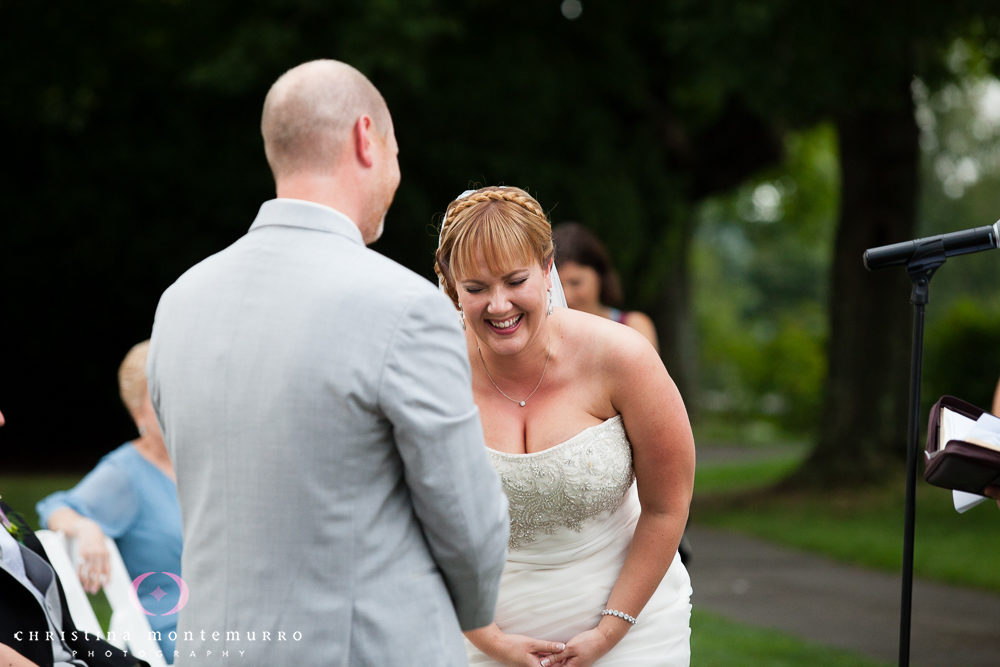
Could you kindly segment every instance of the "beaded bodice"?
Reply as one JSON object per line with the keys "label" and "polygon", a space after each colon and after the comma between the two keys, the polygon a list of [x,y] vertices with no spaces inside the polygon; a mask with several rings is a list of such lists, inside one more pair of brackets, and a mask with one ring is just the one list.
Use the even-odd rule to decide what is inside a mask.
{"label": "beaded bodice", "polygon": [[503,488],[508,497],[511,522],[509,547],[516,549],[532,542],[542,533],[552,534],[563,527],[578,531],[587,519],[618,509],[634,479],[631,448],[620,415],[582,431],[563,443],[538,452],[526,454],[512,454],[489,450],[490,458],[501,478]]}

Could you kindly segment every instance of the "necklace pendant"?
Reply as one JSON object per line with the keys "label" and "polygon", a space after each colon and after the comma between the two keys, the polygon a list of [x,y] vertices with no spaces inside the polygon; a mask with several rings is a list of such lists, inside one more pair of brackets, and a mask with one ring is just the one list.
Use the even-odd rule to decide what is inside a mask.
{"label": "necklace pendant", "polygon": [[526,405],[526,401],[523,400],[519,402],[520,407],[525,407]]}

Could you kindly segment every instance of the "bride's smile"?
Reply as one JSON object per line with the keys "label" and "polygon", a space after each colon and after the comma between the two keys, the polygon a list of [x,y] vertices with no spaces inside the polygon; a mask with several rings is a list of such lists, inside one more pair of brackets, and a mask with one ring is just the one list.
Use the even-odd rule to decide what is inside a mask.
{"label": "bride's smile", "polygon": [[487,319],[487,323],[495,329],[503,332],[507,334],[513,333],[515,329],[520,323],[524,315],[517,315],[517,316],[502,320]]}

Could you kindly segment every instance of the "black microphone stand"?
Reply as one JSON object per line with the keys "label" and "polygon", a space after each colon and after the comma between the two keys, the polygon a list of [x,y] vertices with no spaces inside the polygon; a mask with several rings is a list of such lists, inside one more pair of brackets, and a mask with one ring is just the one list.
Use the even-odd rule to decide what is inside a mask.
{"label": "black microphone stand", "polygon": [[907,263],[907,271],[912,283],[912,289],[910,301],[914,309],[910,372],[908,442],[907,446],[902,585],[899,644],[899,667],[909,666],[912,595],[915,512],[915,491],[917,472],[918,444],[925,309],[929,299],[930,280],[935,272],[947,259],[943,242],[939,240],[931,240],[920,244]]}
{"label": "black microphone stand", "polygon": [[910,376],[908,436],[906,464],[906,487],[901,612],[900,617],[899,666],[903,667],[909,664],[915,512],[915,490],[917,469],[920,399],[925,310],[929,297],[929,283],[936,270],[952,255],[966,254],[1000,247],[1000,219],[991,226],[940,235],[866,250],[863,257],[865,267],[871,270],[905,263],[913,286],[910,300],[914,307]]}

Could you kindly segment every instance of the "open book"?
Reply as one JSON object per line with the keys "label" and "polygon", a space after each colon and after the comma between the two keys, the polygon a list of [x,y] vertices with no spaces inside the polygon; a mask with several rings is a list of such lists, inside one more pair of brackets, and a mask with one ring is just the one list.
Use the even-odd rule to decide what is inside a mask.
{"label": "open book", "polygon": [[[943,404],[941,408],[941,419],[939,435],[939,443],[946,443],[952,440],[960,440],[989,449],[1000,452],[1000,418],[984,411],[975,420]],[[940,453],[940,449],[933,454]],[[929,458],[934,455],[929,453]]]}
{"label": "open book", "polygon": [[[991,484],[1000,485],[1000,418],[955,397],[943,396],[931,409],[927,440],[925,478],[929,483],[959,492],[954,494],[955,508],[962,512],[986,498],[981,495],[984,488]],[[967,494],[975,494],[976,498],[969,498]]]}

